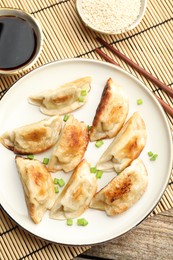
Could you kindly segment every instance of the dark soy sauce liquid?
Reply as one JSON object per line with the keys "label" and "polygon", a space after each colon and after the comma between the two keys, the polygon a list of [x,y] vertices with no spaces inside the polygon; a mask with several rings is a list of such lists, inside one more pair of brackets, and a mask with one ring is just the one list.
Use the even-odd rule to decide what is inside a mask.
{"label": "dark soy sauce liquid", "polygon": [[30,60],[31,60],[34,54],[35,54],[36,46],[36,36],[34,31],[30,24],[26,21],[18,17],[14,16],[1,16],[0,19],[0,69],[3,70],[7,70],[16,69],[24,65]]}

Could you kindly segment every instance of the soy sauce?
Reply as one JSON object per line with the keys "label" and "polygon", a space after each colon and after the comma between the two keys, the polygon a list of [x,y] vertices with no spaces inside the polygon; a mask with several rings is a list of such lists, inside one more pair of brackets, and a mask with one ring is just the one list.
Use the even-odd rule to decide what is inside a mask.
{"label": "soy sauce", "polygon": [[1,16],[0,19],[0,69],[3,70],[9,70],[16,69],[24,65],[30,61],[34,55],[36,50],[36,36],[34,31],[32,27],[28,22],[21,18],[14,16]]}

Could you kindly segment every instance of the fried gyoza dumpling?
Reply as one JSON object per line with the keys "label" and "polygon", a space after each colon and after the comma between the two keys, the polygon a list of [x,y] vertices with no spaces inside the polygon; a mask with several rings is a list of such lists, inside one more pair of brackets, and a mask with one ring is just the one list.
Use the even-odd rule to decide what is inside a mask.
{"label": "fried gyoza dumpling", "polygon": [[107,215],[112,216],[119,214],[125,211],[135,204],[143,195],[147,187],[148,182],[148,178],[147,171],[141,159],[137,159],[132,162],[132,164],[125,169],[117,176],[109,182],[106,186],[96,193],[92,200],[90,204],[90,208],[92,208],[105,211]]}
{"label": "fried gyoza dumpling", "polygon": [[44,119],[44,120],[27,125],[17,128],[12,131],[5,132],[0,138],[0,142],[7,148],[13,151],[17,154],[35,154],[40,153],[48,149],[54,145],[57,142],[62,123],[62,118],[59,116],[55,116],[53,117]]}
{"label": "fried gyoza dumpling", "polygon": [[46,210],[51,208],[53,205],[55,201],[55,193],[53,181],[50,174],[47,169],[46,166],[37,160],[32,160],[28,159],[17,156],[15,158],[18,171],[22,184],[24,192],[26,202],[29,214],[31,218],[36,224],[40,222],[42,219]]}
{"label": "fried gyoza dumpling", "polygon": [[58,114],[60,115],[65,114],[71,112],[84,105],[87,100],[87,95],[90,90],[91,78],[92,77],[85,77],[76,80],[72,82],[67,83],[55,89],[50,89],[34,95],[29,97],[29,103],[39,106],[41,112],[47,115],[54,115]]}
{"label": "fried gyoza dumpling", "polygon": [[131,117],[125,124],[104,153],[97,164],[97,168],[101,170],[114,170],[118,173],[125,169],[131,162],[139,156],[144,147],[146,143],[147,136],[145,124],[142,118],[138,112],[135,112]]}
{"label": "fried gyoza dumpling", "polygon": [[55,202],[50,212],[50,217],[54,219],[65,219],[79,217],[88,207],[92,198],[96,192],[97,188],[97,182],[95,174],[90,173],[90,166],[84,158],[76,168],[70,178],[64,189]]}
{"label": "fried gyoza dumpling", "polygon": [[89,141],[89,137],[87,125],[83,122],[80,122],[71,115],[68,119],[65,125],[60,134],[58,141],[55,146],[49,161],[48,167],[49,171],[55,172],[56,171],[62,170],[66,172],[68,172],[74,169],[79,163],[82,159],[87,148],[88,143]]}
{"label": "fried gyoza dumpling", "polygon": [[107,82],[102,94],[102,96],[99,104],[93,121],[91,130],[90,135],[90,141],[94,141],[106,138],[111,138],[115,136],[119,131],[123,125],[127,116],[129,108],[129,103],[128,98],[126,94],[122,89],[120,86],[119,86],[110,78]]}

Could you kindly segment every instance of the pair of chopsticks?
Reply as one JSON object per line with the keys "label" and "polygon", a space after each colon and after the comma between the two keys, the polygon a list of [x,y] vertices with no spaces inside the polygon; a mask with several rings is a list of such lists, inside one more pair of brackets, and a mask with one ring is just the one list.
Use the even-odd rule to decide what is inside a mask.
{"label": "pair of chopsticks", "polygon": [[[111,45],[99,37],[96,37],[97,41],[100,43],[114,54],[116,55],[126,63],[129,65],[138,72],[157,86],[164,91],[170,96],[173,97],[173,90],[169,87],[163,83],[151,74],[134,62],[119,51],[116,49]],[[173,117],[173,108],[172,108],[165,102],[155,94],[153,93],[154,95],[162,106],[165,111],[166,112],[171,116]],[[101,50],[102,49],[96,48],[96,52],[103,58],[108,62],[113,64],[117,66],[121,66],[117,63]]]}

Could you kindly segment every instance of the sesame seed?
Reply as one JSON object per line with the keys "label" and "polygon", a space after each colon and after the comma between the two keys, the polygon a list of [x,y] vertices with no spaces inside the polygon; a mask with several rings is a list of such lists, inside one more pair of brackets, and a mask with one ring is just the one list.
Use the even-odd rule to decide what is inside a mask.
{"label": "sesame seed", "polygon": [[138,17],[139,15],[141,4],[141,0],[82,0],[81,5],[81,15],[85,23],[89,26],[90,26],[96,30],[102,31],[105,32],[119,32],[124,30],[134,23]]}

